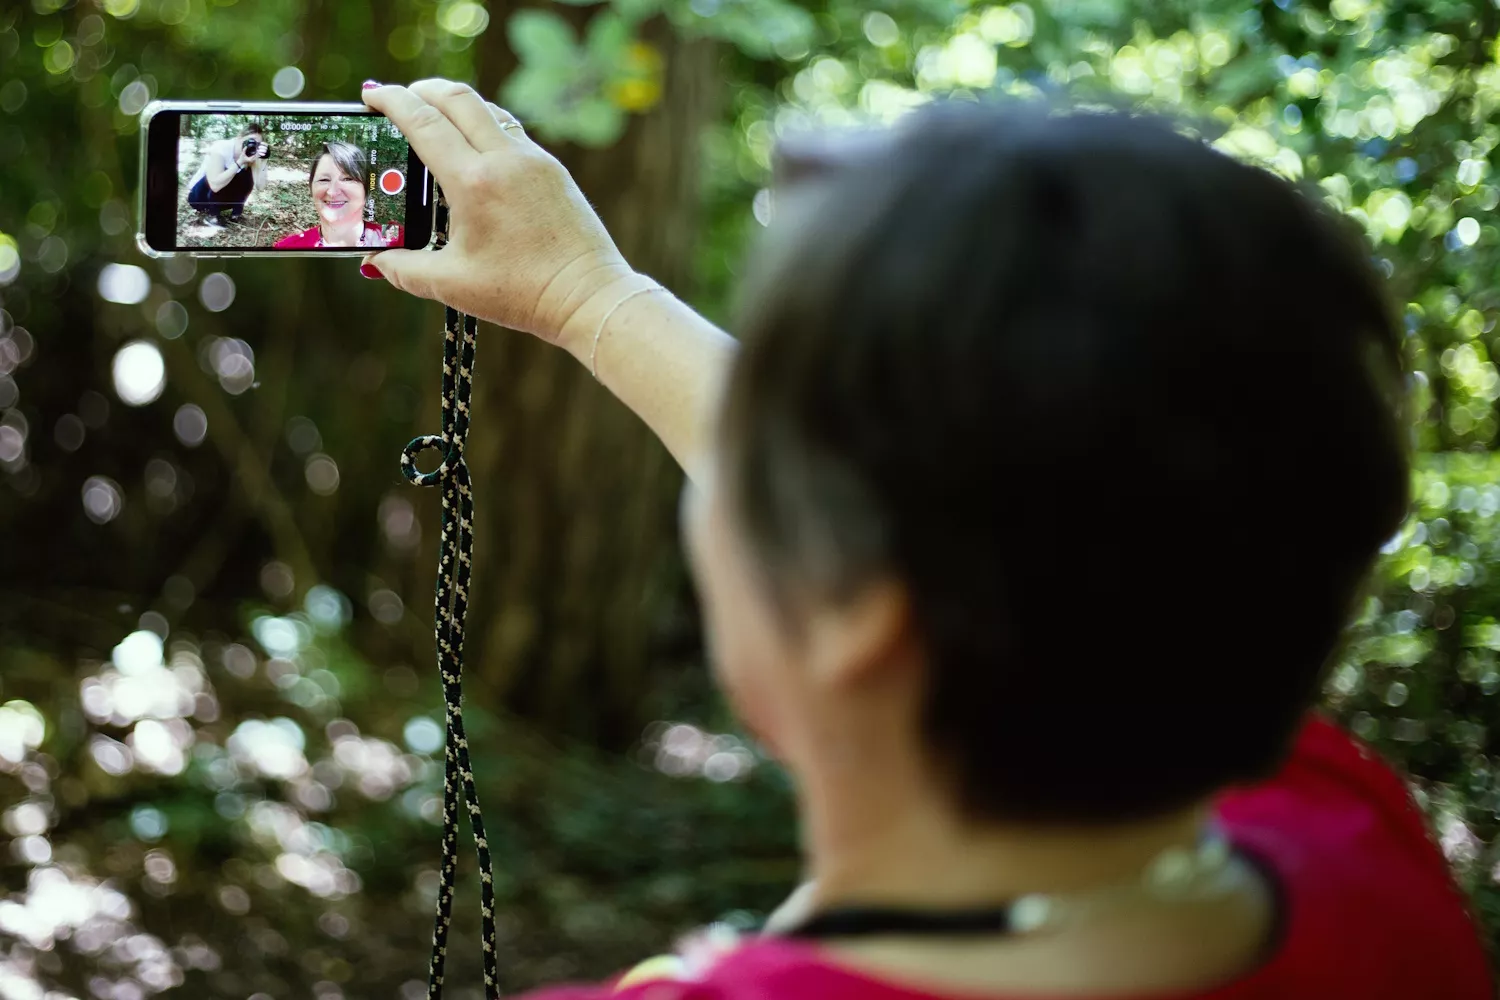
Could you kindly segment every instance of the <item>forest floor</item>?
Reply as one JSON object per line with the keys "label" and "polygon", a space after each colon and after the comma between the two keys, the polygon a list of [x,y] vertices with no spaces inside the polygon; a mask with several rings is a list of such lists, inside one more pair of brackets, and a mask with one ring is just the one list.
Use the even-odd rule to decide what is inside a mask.
{"label": "forest floor", "polygon": [[307,172],[300,167],[270,165],[266,168],[267,186],[255,191],[246,202],[240,225],[214,226],[186,202],[187,181],[191,180],[194,172],[187,172],[182,179],[183,200],[179,204],[178,232],[184,247],[269,247],[285,236],[308,229],[317,223],[317,216],[307,186]]}

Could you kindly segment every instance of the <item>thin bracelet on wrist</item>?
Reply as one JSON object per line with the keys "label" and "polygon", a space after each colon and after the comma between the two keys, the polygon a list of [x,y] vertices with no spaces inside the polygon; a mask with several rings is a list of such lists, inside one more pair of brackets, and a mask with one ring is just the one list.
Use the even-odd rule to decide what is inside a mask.
{"label": "thin bracelet on wrist", "polygon": [[589,367],[591,375],[598,381],[597,362],[597,355],[603,332],[609,321],[620,307],[635,297],[654,292],[664,292],[668,290],[652,279],[651,284],[635,289],[627,293],[610,306],[598,324],[590,352]]}

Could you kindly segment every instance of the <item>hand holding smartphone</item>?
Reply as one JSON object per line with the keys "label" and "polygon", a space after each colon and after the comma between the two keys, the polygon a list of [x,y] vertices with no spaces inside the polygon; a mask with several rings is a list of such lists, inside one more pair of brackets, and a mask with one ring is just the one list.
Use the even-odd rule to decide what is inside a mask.
{"label": "hand holding smartphone", "polygon": [[365,102],[394,121],[440,183],[451,212],[446,245],[439,253],[394,249],[374,254],[370,262],[396,288],[425,298],[434,299],[470,315],[574,349],[576,340],[593,338],[600,314],[623,288],[656,284],[631,270],[581,191],[561,163],[533,140],[510,113],[485,100],[467,84],[431,78],[406,87],[386,85],[363,91]]}
{"label": "hand holding smartphone", "polygon": [[[396,288],[588,355],[601,319],[622,296],[655,283],[633,271],[564,167],[526,134],[515,118],[462,83],[432,78],[407,87],[378,85],[363,91],[364,104],[321,104],[290,102],[156,102],[143,111],[141,220],[138,244],[147,255],[239,256],[360,255]],[[423,252],[432,242],[435,181],[441,184],[451,210],[446,247],[441,253]]]}
{"label": "hand holding smartphone", "polygon": [[394,122],[362,104],[324,104],[305,102],[214,102],[155,102],[143,111],[139,248],[148,255],[239,256],[361,255],[391,247],[424,248],[431,242],[434,209],[433,177]]}

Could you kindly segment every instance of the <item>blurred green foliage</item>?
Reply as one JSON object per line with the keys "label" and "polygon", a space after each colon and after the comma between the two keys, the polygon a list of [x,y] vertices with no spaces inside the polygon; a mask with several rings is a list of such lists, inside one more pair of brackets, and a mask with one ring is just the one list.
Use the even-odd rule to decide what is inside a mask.
{"label": "blurred green foliage", "polygon": [[[766,187],[775,139],[790,130],[886,121],[934,97],[999,93],[1086,101],[1126,99],[1173,112],[1225,149],[1295,179],[1363,225],[1406,325],[1417,464],[1413,518],[1387,548],[1376,585],[1328,682],[1327,707],[1405,766],[1493,940],[1500,934],[1500,779],[1494,718],[1500,693],[1500,486],[1496,459],[1497,180],[1500,14],[1489,2],[1126,0],[787,2],[780,0],[638,0],[529,6],[412,0],[367,5],[279,0],[32,0],[0,9],[0,656],[0,815],[8,839],[0,866],[0,994],[136,998],[181,984],[195,995],[420,996],[437,856],[437,686],[426,664],[432,503],[400,485],[394,451],[435,412],[436,350],[427,308],[328,267],[145,261],[132,248],[138,112],[153,97],[351,99],[360,80],[442,75],[481,80],[541,137],[562,147],[625,148],[632,129],[674,113],[664,98],[688,43],[713,46],[714,113],[703,133],[691,267],[702,307],[723,317],[747,237],[770,210]],[[679,592],[641,602],[663,667],[645,687],[574,693],[577,700],[628,699],[618,717],[660,719],[630,747],[513,713],[471,689],[470,731],[500,877],[505,986],[605,973],[666,945],[674,931],[730,912],[769,908],[796,878],[794,831],[785,783],[735,738],[705,679],[690,609]],[[478,996],[473,885],[461,890],[449,978],[454,996]],[[138,407],[122,401],[118,358],[143,343],[162,359],[162,385]],[[1226,609],[1236,628],[1276,629],[1276,594],[1258,608]],[[1307,510],[1310,545],[1337,510]],[[151,364],[124,372],[136,390]]]}

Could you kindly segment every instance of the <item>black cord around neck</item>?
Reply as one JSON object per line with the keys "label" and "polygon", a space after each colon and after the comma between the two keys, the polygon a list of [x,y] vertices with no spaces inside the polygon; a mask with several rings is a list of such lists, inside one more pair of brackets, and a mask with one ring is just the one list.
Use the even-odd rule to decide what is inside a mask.
{"label": "black cord around neck", "polygon": [[820,912],[785,932],[786,937],[817,940],[831,938],[886,936],[951,936],[1008,935],[1014,932],[1013,917],[1014,903],[1000,906],[949,910],[925,910],[894,907],[841,907]]}
{"label": "black cord around neck", "polygon": [[[846,905],[820,911],[783,932],[782,936],[795,939],[864,938],[881,936],[940,937],[1008,936],[1027,933],[1051,924],[1058,916],[1048,896],[1033,894],[1009,902],[984,906],[925,909],[917,907],[868,905]],[[1274,894],[1274,916],[1270,947],[1275,947],[1284,932],[1285,910],[1284,892],[1274,868],[1224,842],[1220,834],[1213,832],[1200,839],[1200,850],[1217,839],[1227,851],[1254,866]]]}

